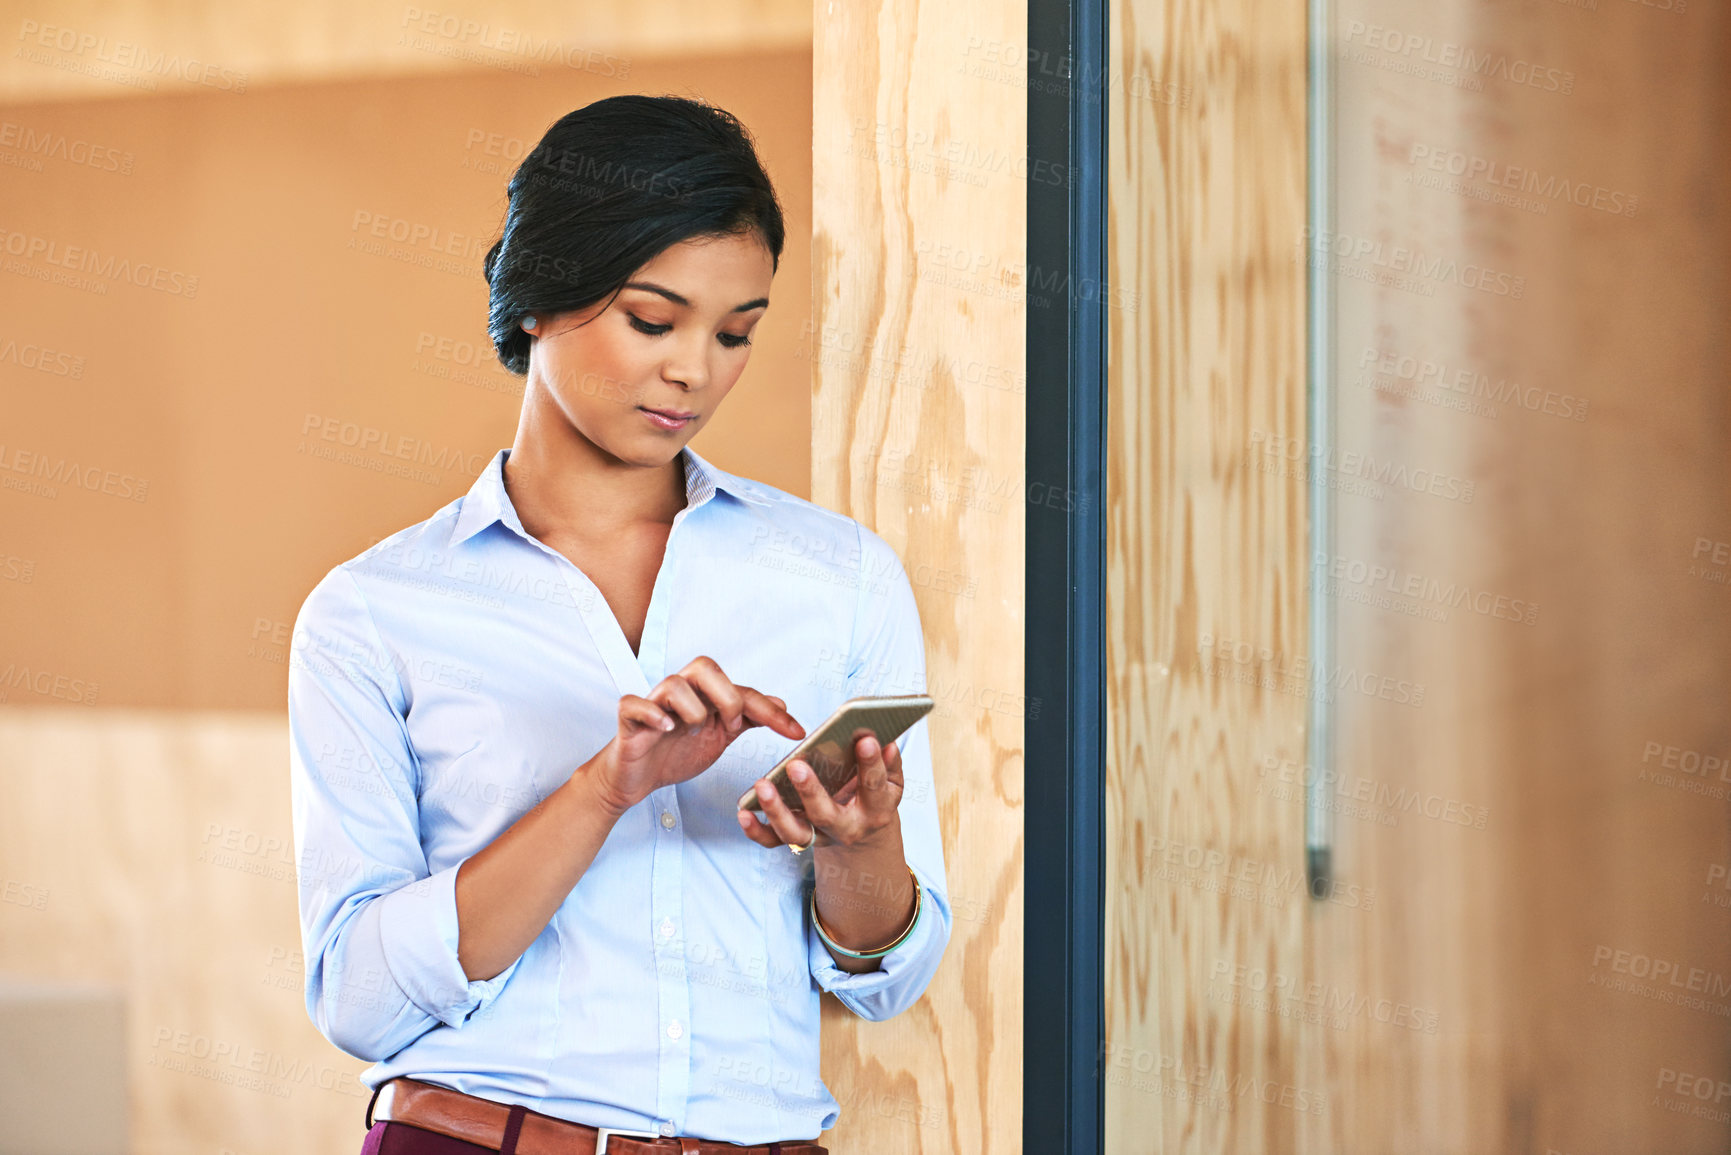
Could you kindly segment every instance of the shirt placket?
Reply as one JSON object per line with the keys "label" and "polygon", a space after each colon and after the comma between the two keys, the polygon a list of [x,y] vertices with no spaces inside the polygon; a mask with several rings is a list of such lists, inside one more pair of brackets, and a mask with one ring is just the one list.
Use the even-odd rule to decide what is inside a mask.
{"label": "shirt placket", "polygon": [[684,1121],[690,1089],[690,994],[682,930],[682,878],[683,826],[674,787],[669,786],[655,792],[657,835],[652,856],[651,915],[658,980],[659,1046],[657,1109],[665,1134],[675,1134]]}
{"label": "shirt placket", "polygon": [[[683,822],[676,786],[668,785],[649,794],[644,807],[652,822],[650,926],[657,975],[658,1073],[656,1111],[662,1135],[678,1134],[684,1123],[690,1091],[691,1049],[690,995],[683,929]],[[681,523],[713,495],[706,492],[693,504],[675,514],[652,593],[637,654],[633,655],[620,625],[598,588],[580,569],[561,556],[581,615],[619,691],[644,696],[665,676],[671,586],[676,585],[679,560],[676,544]]]}
{"label": "shirt placket", "polygon": [[[657,832],[652,859],[651,916],[658,977],[660,1050],[657,1110],[664,1134],[676,1134],[683,1126],[689,1097],[691,1063],[690,996],[682,906],[684,836],[677,787],[669,784],[652,794]],[[680,557],[677,547],[680,525],[697,506],[691,506],[675,515],[646,615],[636,663],[651,688],[665,677],[670,588],[676,585]]]}

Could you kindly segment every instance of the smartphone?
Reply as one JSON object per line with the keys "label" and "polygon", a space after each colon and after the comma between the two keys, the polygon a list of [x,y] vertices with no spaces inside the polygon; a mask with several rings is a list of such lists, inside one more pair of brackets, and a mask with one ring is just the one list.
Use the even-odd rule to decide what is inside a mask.
{"label": "smartphone", "polygon": [[[874,734],[881,748],[896,740],[935,707],[934,699],[926,695],[856,697],[845,702],[816,730],[811,732],[766,775],[790,809],[803,810],[803,801],[787,772],[790,761],[804,760],[832,796],[856,774],[855,741],[866,732]],[[738,809],[749,811],[762,810],[754,785],[739,798]]]}

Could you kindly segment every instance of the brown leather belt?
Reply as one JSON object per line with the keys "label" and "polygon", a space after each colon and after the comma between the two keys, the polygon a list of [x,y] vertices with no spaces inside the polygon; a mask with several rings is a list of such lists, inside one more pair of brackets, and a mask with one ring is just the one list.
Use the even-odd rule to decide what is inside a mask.
{"label": "brown leather belt", "polygon": [[599,1129],[459,1092],[443,1086],[398,1077],[383,1084],[376,1092],[366,1120],[369,1130],[376,1121],[395,1121],[512,1155],[692,1155],[828,1155],[827,1148],[806,1140],[750,1146],[686,1137],[664,1137],[657,1134],[606,1128]]}

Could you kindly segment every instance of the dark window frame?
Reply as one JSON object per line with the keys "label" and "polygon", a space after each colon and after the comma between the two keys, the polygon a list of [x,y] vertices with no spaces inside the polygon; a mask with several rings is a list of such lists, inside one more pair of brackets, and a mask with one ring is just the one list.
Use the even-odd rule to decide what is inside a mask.
{"label": "dark window frame", "polygon": [[1107,117],[1108,38],[1106,0],[1029,0],[1028,158],[1066,177],[1054,183],[1029,180],[1027,208],[1027,338],[1025,688],[1030,707],[1025,718],[1025,880],[1023,1150],[1048,1155],[1103,1155],[1104,810],[1105,702],[1104,610],[1106,421]]}

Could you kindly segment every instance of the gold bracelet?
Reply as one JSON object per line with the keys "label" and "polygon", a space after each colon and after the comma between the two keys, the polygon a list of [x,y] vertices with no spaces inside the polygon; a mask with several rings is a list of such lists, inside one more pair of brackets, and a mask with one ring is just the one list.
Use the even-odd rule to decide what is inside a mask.
{"label": "gold bracelet", "polygon": [[918,921],[923,905],[923,890],[918,877],[909,865],[908,869],[916,894],[916,907],[907,927],[888,944],[873,951],[855,951],[840,945],[828,934],[817,913],[815,885],[811,894],[810,909],[814,926],[821,940],[833,950],[848,957],[859,959],[880,958],[898,946],[910,935]]}

